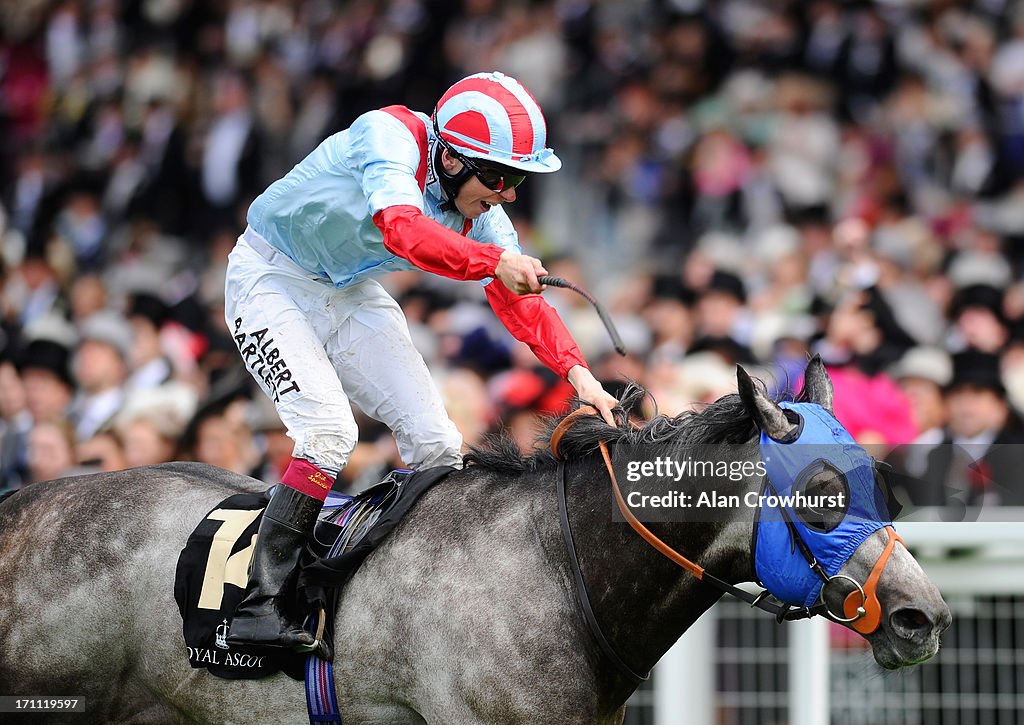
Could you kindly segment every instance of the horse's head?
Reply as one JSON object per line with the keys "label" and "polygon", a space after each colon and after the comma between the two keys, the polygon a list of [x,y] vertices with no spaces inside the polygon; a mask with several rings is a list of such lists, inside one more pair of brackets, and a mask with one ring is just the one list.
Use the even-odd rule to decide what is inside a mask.
{"label": "horse's head", "polygon": [[774,596],[794,606],[824,605],[828,617],[861,633],[870,642],[876,662],[889,670],[927,660],[938,651],[940,634],[950,625],[951,615],[939,592],[892,530],[887,487],[873,459],[858,445],[832,414],[833,387],[821,361],[817,356],[806,367],[804,395],[808,402],[777,404],[755,386],[745,371],[738,369],[739,395],[760,430],[761,455],[768,473],[757,521],[754,552],[757,576]]}

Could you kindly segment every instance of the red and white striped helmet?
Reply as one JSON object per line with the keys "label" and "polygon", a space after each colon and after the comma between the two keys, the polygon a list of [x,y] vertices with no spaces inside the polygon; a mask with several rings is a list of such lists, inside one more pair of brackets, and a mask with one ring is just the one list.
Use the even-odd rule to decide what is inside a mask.
{"label": "red and white striped helmet", "polygon": [[531,173],[553,172],[561,168],[561,161],[546,144],[546,124],[541,109],[531,94],[516,80],[499,72],[474,74],[458,81],[447,90],[436,106],[434,116],[440,135],[455,151],[468,157],[492,162]]}

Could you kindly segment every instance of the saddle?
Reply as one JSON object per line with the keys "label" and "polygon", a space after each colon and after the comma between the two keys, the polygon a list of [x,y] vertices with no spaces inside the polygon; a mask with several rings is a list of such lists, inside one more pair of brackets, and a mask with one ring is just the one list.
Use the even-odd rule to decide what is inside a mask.
{"label": "saddle", "polygon": [[[226,640],[230,620],[246,592],[249,563],[252,557],[260,520],[272,489],[262,494],[236,494],[225,499],[201,520],[178,556],[174,592],[183,623],[183,631],[189,662],[193,668],[206,668],[211,674],[228,679],[259,679],[282,671],[294,679],[303,680],[306,655],[277,648],[231,645]],[[379,545],[412,508],[421,495],[455,469],[447,466],[415,472],[395,471],[378,484],[354,497],[330,495],[306,551],[289,605],[299,619],[319,611],[323,637],[332,642],[337,597],[368,555]]]}

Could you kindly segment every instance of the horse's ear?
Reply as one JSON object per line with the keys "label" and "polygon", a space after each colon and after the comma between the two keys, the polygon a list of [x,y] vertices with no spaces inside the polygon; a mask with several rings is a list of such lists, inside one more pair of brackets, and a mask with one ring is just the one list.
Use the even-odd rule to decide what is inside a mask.
{"label": "horse's ear", "polygon": [[781,408],[764,394],[753,382],[750,376],[741,366],[737,365],[737,372],[738,392],[745,407],[752,416],[756,425],[770,437],[776,440],[785,440],[798,425],[789,420]]}
{"label": "horse's ear", "polygon": [[807,400],[820,405],[831,414],[833,410],[834,389],[832,383],[819,354],[815,354],[806,366],[804,378],[804,387]]}

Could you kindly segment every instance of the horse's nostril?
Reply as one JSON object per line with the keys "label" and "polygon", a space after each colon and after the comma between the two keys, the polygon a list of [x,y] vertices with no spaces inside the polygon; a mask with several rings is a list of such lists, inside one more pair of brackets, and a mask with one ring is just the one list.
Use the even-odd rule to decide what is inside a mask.
{"label": "horse's nostril", "polygon": [[893,627],[901,634],[909,638],[914,636],[929,633],[933,625],[932,621],[925,613],[917,609],[907,608],[898,610],[892,614],[890,621]]}
{"label": "horse's nostril", "polygon": [[945,608],[937,620],[936,625],[936,632],[940,635],[946,631],[950,626],[952,622],[952,617],[948,608]]}

